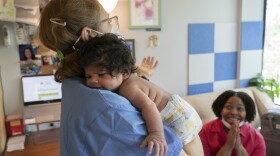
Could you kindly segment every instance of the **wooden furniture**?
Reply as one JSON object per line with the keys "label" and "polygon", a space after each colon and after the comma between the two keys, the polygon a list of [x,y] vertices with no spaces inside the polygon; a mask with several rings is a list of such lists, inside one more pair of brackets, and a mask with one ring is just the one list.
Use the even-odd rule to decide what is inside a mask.
{"label": "wooden furniture", "polygon": [[26,137],[24,150],[20,150],[9,152],[5,152],[4,156],[59,156],[60,152],[59,143],[59,129],[50,129],[52,130],[41,131],[35,132],[27,136]]}
{"label": "wooden furniture", "polygon": [[4,106],[3,95],[3,91],[1,79],[1,67],[0,70],[0,155],[4,155],[3,154],[6,144],[7,136],[5,124],[5,119]]}
{"label": "wooden furniture", "polygon": [[[32,131],[32,132],[49,129],[58,128],[60,127],[60,118],[61,108],[61,104],[60,102],[56,102],[56,103],[45,104],[30,106],[25,106],[23,111],[23,115],[25,127],[27,131]],[[26,122],[27,120],[28,120],[33,122]]]}

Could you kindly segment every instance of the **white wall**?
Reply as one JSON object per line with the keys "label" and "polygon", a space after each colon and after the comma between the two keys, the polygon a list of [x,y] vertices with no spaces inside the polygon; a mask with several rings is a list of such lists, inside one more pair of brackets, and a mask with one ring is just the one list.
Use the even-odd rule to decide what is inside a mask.
{"label": "white wall", "polygon": [[[111,16],[117,15],[119,16],[120,30],[127,39],[131,38],[135,39],[136,53],[137,62],[139,63],[143,57],[148,55],[155,56],[159,63],[157,70],[151,78],[151,81],[157,84],[168,91],[181,95],[187,94],[187,56],[188,52],[187,41],[187,25],[190,23],[224,22],[236,22],[237,18],[237,1],[233,0],[165,0],[161,0],[162,12],[161,10],[162,24],[161,31],[155,32],[148,32],[142,29],[134,30],[128,29],[128,0],[119,0],[116,8],[111,14]],[[1,40],[0,47],[0,61],[4,91],[4,101],[6,113],[9,114],[21,112],[23,104],[21,87],[20,86],[20,71],[18,61],[19,59],[17,46],[14,42],[11,47],[3,47],[3,43]],[[157,34],[160,42],[160,47],[148,48],[148,37],[152,34]],[[262,7],[259,7],[259,2],[263,2],[263,0],[256,0],[258,3],[252,0],[244,0],[258,6],[250,6],[262,12]],[[14,35],[12,35],[12,41],[15,41]],[[5,22],[0,22],[1,27]],[[12,24],[8,23],[7,24],[12,27]]]}
{"label": "white wall", "polygon": [[1,74],[4,93],[4,103],[5,111],[7,114],[18,113],[22,111],[23,105],[22,91],[20,79],[21,76],[20,71],[19,60],[18,47],[15,42],[15,35],[13,27],[13,23],[7,22],[0,22],[0,28],[2,28],[2,25],[5,25],[9,26],[9,30],[11,38],[12,44],[11,46],[7,47],[4,46],[3,39],[3,30],[1,29],[0,34],[1,38],[0,45],[0,60]]}
{"label": "white wall", "polygon": [[[134,38],[136,43],[136,58],[139,63],[143,57],[150,55],[155,56],[158,61],[159,59],[159,65],[155,73],[151,78],[151,81],[157,84],[170,92],[182,95],[186,94],[187,90],[187,56],[188,52],[187,41],[187,24],[190,23],[224,22],[236,22],[237,18],[237,1],[211,0],[212,1],[198,0],[161,0],[161,4],[162,10],[161,14],[162,20],[162,24],[161,31],[148,32],[142,29],[141,30],[133,29],[128,29],[128,2],[123,0],[118,2],[117,6],[110,16],[118,15],[120,23],[120,30],[126,38]],[[157,34],[160,42],[160,47],[148,48],[148,37],[152,34]]]}

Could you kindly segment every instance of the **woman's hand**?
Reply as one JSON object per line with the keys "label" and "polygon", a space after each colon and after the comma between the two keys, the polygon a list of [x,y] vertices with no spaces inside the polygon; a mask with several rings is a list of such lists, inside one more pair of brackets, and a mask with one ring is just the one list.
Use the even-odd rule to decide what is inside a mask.
{"label": "woman's hand", "polygon": [[236,148],[236,145],[238,137],[240,134],[240,130],[238,126],[240,124],[237,122],[232,124],[230,129],[229,130],[227,135],[227,139],[226,142],[218,152],[216,155],[217,156],[230,156],[232,152],[233,149]]}
{"label": "woman's hand", "polygon": [[235,146],[236,147],[237,138],[241,136],[239,136],[240,134],[240,130],[238,126],[239,124],[239,122],[233,122],[230,129],[229,130],[227,137],[226,145],[227,144],[232,150]]}
{"label": "woman's hand", "polygon": [[150,133],[144,140],[141,144],[140,147],[142,148],[148,145],[148,153],[151,154],[152,152],[153,147],[155,151],[155,156],[164,156],[166,154],[167,150],[168,147],[164,137],[163,134],[160,134],[156,132],[157,133]]}
{"label": "woman's hand", "polygon": [[[238,135],[236,137],[236,141],[234,149],[235,147],[237,154],[237,155],[248,156],[248,154],[246,150],[242,144],[240,136],[240,130],[238,126],[237,125],[238,129]],[[240,123],[236,124],[239,125],[239,124]]]}
{"label": "woman's hand", "polygon": [[154,59],[154,57],[147,56],[149,57],[145,57],[143,58],[141,63],[139,67],[138,65],[137,71],[136,71],[138,76],[140,77],[143,76],[148,76],[148,77],[152,75],[158,64],[158,61]]}

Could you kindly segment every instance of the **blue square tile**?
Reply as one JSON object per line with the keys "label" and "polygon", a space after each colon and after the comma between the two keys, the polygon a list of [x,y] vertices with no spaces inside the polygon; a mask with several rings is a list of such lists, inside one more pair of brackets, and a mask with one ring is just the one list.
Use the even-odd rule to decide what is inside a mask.
{"label": "blue square tile", "polygon": [[192,95],[206,93],[213,92],[213,83],[202,83],[204,84],[200,84],[190,85],[188,87],[188,95]]}
{"label": "blue square tile", "polygon": [[242,79],[240,80],[240,84],[239,88],[245,88],[249,86],[249,80],[251,79]]}
{"label": "blue square tile", "polygon": [[264,33],[263,21],[256,21],[254,22],[242,22],[241,42],[241,50],[252,50],[263,49],[263,31]]}
{"label": "blue square tile", "polygon": [[189,24],[188,29],[188,48],[189,54],[194,54],[209,53],[213,53],[214,51],[214,24]]}
{"label": "blue square tile", "polygon": [[227,52],[225,53],[215,53],[215,72],[214,70],[215,75],[213,76],[215,76],[214,80],[216,81],[227,80],[231,80],[236,79],[236,75],[237,61],[237,52]]}

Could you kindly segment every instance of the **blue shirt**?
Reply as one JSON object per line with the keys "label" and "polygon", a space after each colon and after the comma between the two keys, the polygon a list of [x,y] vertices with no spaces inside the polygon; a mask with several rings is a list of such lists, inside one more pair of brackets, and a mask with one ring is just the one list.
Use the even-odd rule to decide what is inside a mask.
{"label": "blue shirt", "polygon": [[[64,79],[62,86],[62,95],[60,141],[60,156],[111,156],[115,155],[122,156],[142,156],[147,155],[147,148],[141,148],[139,147],[141,143],[147,135],[146,125],[141,116],[141,113],[133,107],[129,101],[123,97],[116,94],[110,91],[104,90],[99,90],[88,88],[81,79],[75,78],[71,79]],[[182,147],[181,141],[174,131],[168,127],[164,125],[165,138],[167,142],[168,146],[167,156],[178,156],[181,151]]]}

